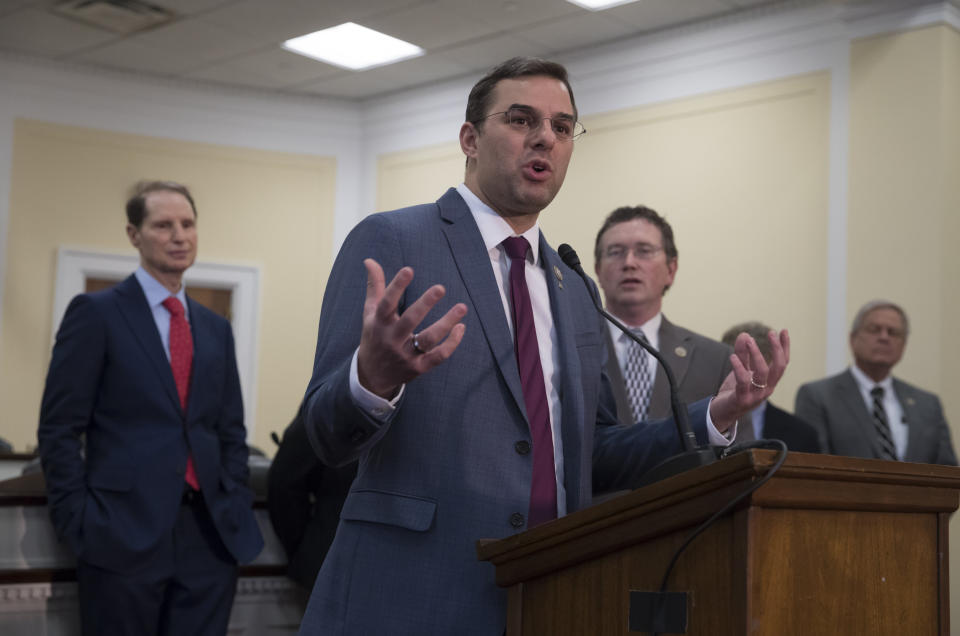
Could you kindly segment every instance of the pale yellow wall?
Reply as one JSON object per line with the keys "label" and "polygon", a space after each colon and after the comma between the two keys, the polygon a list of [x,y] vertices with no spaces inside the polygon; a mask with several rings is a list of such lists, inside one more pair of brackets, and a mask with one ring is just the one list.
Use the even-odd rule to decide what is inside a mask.
{"label": "pale yellow wall", "polygon": [[57,248],[63,245],[103,251],[133,250],[126,239],[123,207],[131,184],[142,178],[172,179],[189,185],[198,206],[199,261],[258,265],[261,275],[255,445],[272,454],[275,445],[268,438],[270,430],[282,431],[294,414],[311,372],[321,296],[331,264],[335,162],[326,158],[177,141],[21,120],[16,120],[9,225],[5,257],[6,273],[0,353],[0,402],[4,409],[2,433],[21,451],[35,445],[37,415],[51,347],[52,311]]}
{"label": "pale yellow wall", "polygon": [[[621,205],[647,204],[665,215],[674,228],[680,255],[677,281],[665,298],[665,313],[674,321],[717,339],[733,323],[755,318],[792,329],[795,356],[775,399],[790,409],[797,384],[821,375],[824,365],[826,270],[828,75],[815,74],[674,102],[584,118],[588,132],[577,144],[564,187],[553,204],[540,217],[544,232],[554,246],[567,241],[576,248],[589,272],[593,268],[592,247],[596,232],[606,213]],[[435,199],[446,187],[463,179],[463,157],[451,130],[452,144],[382,158],[378,173],[379,204],[383,209]]]}
{"label": "pale yellow wall", "polygon": [[[851,92],[848,311],[851,317],[861,303],[874,297],[886,297],[901,303],[910,314],[912,331],[904,358],[894,373],[940,395],[958,448],[960,440],[960,374],[958,325],[960,321],[960,257],[956,246],[960,234],[960,34],[948,26],[937,26],[871,38],[855,42],[851,50]],[[951,607],[955,625],[960,614],[960,585],[955,584],[960,570],[960,525],[951,523]]]}
{"label": "pale yellow wall", "polygon": [[406,206],[435,201],[443,194],[448,187],[455,186],[463,181],[465,160],[457,140],[457,131],[451,133],[451,143],[404,152],[385,154],[378,158],[376,211],[384,211]]}

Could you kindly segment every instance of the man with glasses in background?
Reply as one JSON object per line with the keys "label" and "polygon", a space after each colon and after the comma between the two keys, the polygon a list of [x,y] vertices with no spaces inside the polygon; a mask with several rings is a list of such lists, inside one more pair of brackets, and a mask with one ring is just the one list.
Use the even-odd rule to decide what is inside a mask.
{"label": "man with glasses in background", "polygon": [[[590,505],[593,483],[609,488],[633,487],[646,470],[681,448],[671,421],[644,427],[624,427],[617,424],[603,365],[605,355],[600,320],[590,300],[587,284],[563,263],[543,237],[536,221],[561,187],[576,139],[583,131],[565,69],[559,64],[531,58],[512,58],[492,70],[472,88],[458,139],[467,159],[464,182],[446,192],[437,202],[369,216],[348,235],[332,268],[322,306],[313,376],[305,395],[304,420],[308,440],[326,465],[343,465],[359,459],[358,474],[343,505],[338,531],[321,569],[301,625],[301,634],[347,635],[504,634],[507,593],[495,584],[493,566],[477,561],[475,541],[507,537]],[[786,367],[789,345],[786,332],[772,335],[775,362],[768,366],[750,337],[738,339],[733,374],[716,397],[690,406],[692,425],[700,442],[728,443],[723,433],[770,394]]]}
{"label": "man with glasses in background", "polygon": [[884,300],[874,300],[861,307],[851,324],[850,341],[854,364],[840,374],[801,386],[796,396],[795,415],[817,428],[823,452],[836,455],[952,465],[958,464],[939,397],[891,376],[891,371],[903,356],[910,323],[905,312],[898,304]]}
{"label": "man with glasses in background", "polygon": [[[730,347],[671,323],[662,313],[662,298],[674,281],[678,266],[678,254],[671,225],[654,210],[645,206],[619,207],[607,216],[595,240],[595,272],[604,294],[606,309],[636,334],[645,339],[665,358],[676,378],[681,401],[686,403],[714,395],[730,371]],[[605,334],[610,355],[606,365],[621,422],[635,424],[668,416],[670,412],[669,386],[664,372],[655,359],[613,325],[608,325]]]}

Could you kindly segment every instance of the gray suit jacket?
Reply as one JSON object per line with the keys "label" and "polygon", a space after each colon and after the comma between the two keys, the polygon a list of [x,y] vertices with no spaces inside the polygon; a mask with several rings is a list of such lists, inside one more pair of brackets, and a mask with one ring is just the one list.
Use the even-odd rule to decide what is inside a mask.
{"label": "gray suit jacket", "polygon": [[[367,217],[347,237],[329,278],[321,314],[314,373],[307,392],[306,428],[312,445],[325,463],[337,465],[359,459],[358,474],[345,501],[337,534],[321,570],[301,626],[301,634],[347,635],[370,634],[504,634],[506,591],[495,585],[493,565],[477,561],[475,541],[484,538],[502,538],[525,530],[532,474],[531,441],[510,329],[482,237],[463,199],[452,188],[438,202]],[[680,449],[670,421],[646,427],[621,427],[614,421],[612,396],[603,370],[605,351],[601,323],[583,282],[542,239],[539,248],[547,278],[560,362],[559,387],[562,403],[558,434],[562,435],[564,487],[568,512],[589,505],[593,482],[608,487],[630,487],[651,466]],[[422,323],[430,324],[457,301],[468,304],[465,337],[450,360],[407,384],[395,412],[384,422],[373,420],[355,406],[349,392],[349,368],[359,340],[366,285],[364,257],[373,257],[383,266],[388,282],[402,265],[412,265],[416,276],[400,301],[401,312],[435,282],[445,285],[446,295]],[[691,418],[701,443],[706,441],[705,402],[691,407]]]}
{"label": "gray suit jacket", "polygon": [[[817,429],[823,451],[829,454],[880,459],[880,451],[871,415],[866,406],[852,373],[848,370],[837,375],[801,386],[796,397],[795,414]],[[937,396],[894,378],[893,383],[895,393],[904,411],[904,418],[908,427],[908,443],[904,460],[910,462],[956,465],[957,461],[951,441],[949,429]]]}
{"label": "gray suit jacket", "polygon": [[[659,332],[659,352],[663,355],[676,377],[681,402],[686,403],[714,396],[731,369],[729,356],[732,351],[728,346],[673,324],[663,316]],[[614,349],[608,328],[605,332],[608,348],[611,353],[606,365],[616,403],[618,419],[624,423],[631,424],[633,418],[626,391],[625,383],[618,361],[613,353]],[[669,387],[664,370],[658,366],[648,413],[650,419],[662,418],[671,415]]]}

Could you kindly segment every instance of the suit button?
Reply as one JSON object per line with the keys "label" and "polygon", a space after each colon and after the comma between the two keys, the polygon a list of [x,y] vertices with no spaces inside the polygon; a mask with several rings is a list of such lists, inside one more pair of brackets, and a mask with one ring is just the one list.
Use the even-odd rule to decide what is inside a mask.
{"label": "suit button", "polygon": [[510,517],[510,522],[512,527],[517,528],[522,528],[525,522],[523,514],[517,513],[513,513]]}
{"label": "suit button", "polygon": [[529,453],[531,449],[530,443],[525,440],[520,440],[515,443],[515,449],[517,453],[521,455],[525,455]]}
{"label": "suit button", "polygon": [[352,442],[357,443],[363,442],[367,437],[366,432],[361,429],[357,428],[351,432],[350,439]]}

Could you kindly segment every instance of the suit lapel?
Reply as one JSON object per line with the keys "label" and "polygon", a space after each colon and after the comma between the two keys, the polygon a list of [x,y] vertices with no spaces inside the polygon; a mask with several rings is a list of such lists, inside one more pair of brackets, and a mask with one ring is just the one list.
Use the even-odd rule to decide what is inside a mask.
{"label": "suit lapel", "polygon": [[134,276],[131,275],[115,287],[117,304],[122,316],[140,344],[147,358],[159,377],[165,391],[177,410],[181,410],[171,366],[166,356],[155,321],[142,289]]}
{"label": "suit lapel", "polygon": [[903,420],[907,428],[908,436],[907,447],[904,454],[904,461],[924,461],[921,450],[922,428],[916,424],[919,420],[916,400],[910,388],[895,378],[893,378],[893,389],[903,411]]}
{"label": "suit lapel", "polygon": [[213,326],[203,307],[189,297],[187,297],[193,346],[193,357],[189,395],[186,417],[188,422],[192,413],[197,412],[196,404],[204,392],[199,387],[205,379],[211,377],[213,371],[210,367],[213,356],[208,347],[217,340],[212,330]]}
{"label": "suit lapel", "polygon": [[882,456],[877,438],[877,434],[871,414],[867,408],[857,383],[850,370],[841,375],[837,386],[836,399],[843,407],[850,419],[859,429],[859,434],[867,443],[874,457],[878,458]]}
{"label": "suit lapel", "polygon": [[563,282],[554,273],[560,270],[561,262],[558,255],[550,248],[541,231],[540,246],[540,256],[545,272],[556,336],[556,344],[559,349],[560,385],[558,389],[561,405],[560,425],[563,448],[564,476],[568,510],[575,510],[580,507],[581,457],[576,450],[582,447],[583,434],[581,414],[584,408],[581,386],[581,366],[576,344],[575,326],[567,290],[559,285]]}
{"label": "suit lapel", "polygon": [[624,424],[634,424],[631,410],[626,392],[625,382],[616,353],[615,343],[608,326],[604,322],[604,336],[609,354],[606,366],[606,370],[617,407],[617,413],[619,421]]}
{"label": "suit lapel", "polygon": [[[689,361],[692,356],[692,343],[685,343],[681,341],[674,325],[663,316],[658,335],[659,337],[658,350],[667,362],[674,374],[679,391],[689,367]],[[650,405],[648,418],[655,418],[664,417],[670,414],[671,410],[669,387],[665,372],[658,363],[656,376]],[[681,344],[686,353],[683,357],[676,353]]]}
{"label": "suit lapel", "polygon": [[442,229],[461,278],[471,301],[472,309],[476,315],[501,375],[504,379],[514,400],[526,420],[526,411],[516,359],[514,344],[503,308],[503,304],[490,263],[490,259],[479,230],[466,204],[455,189],[450,189],[438,201],[441,217],[445,222]]}

